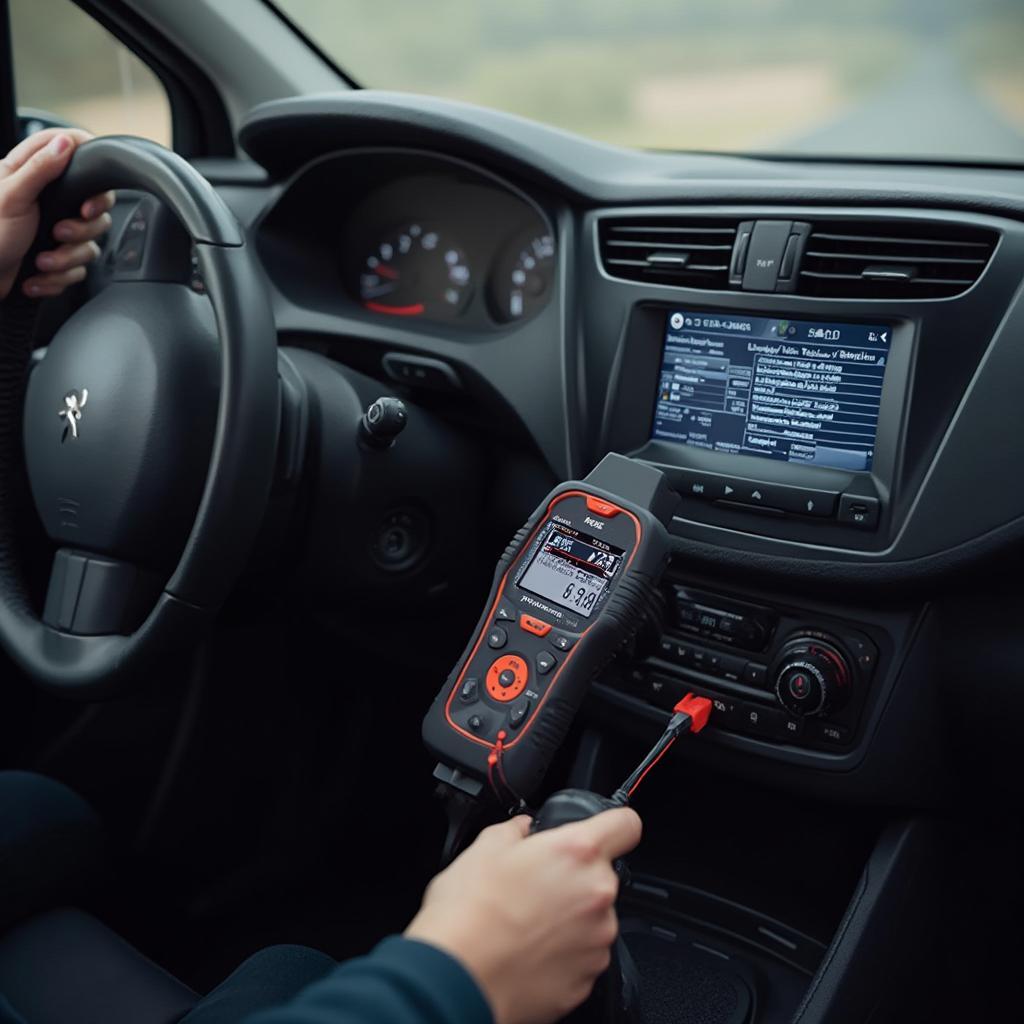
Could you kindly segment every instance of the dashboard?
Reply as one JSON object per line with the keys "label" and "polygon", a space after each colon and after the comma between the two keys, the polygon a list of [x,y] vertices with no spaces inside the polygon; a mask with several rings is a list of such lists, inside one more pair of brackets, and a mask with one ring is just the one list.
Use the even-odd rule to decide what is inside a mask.
{"label": "dashboard", "polygon": [[[357,154],[337,154],[314,163],[299,174],[261,225],[260,242],[265,262],[274,269],[273,277],[296,295],[327,310],[357,308],[372,315],[487,332],[533,318],[551,298],[556,252],[553,228],[541,209],[528,196],[477,168],[415,152],[363,150]],[[303,281],[296,281],[295,262],[303,266]]]}
{"label": "dashboard", "polygon": [[[718,743],[698,754],[740,771],[773,773],[795,787],[921,800],[946,772],[933,730],[963,658],[941,623],[997,564],[1015,566],[1024,541],[1024,413],[1018,395],[1024,372],[1024,173],[1013,168],[817,163],[621,151],[499,113],[431,98],[365,92],[267,103],[248,116],[241,145],[267,176],[259,186],[210,174],[254,237],[271,289],[282,346],[313,349],[457,420],[466,436],[485,440],[509,534],[554,479],[580,478],[608,451],[622,452],[661,468],[680,497],[665,607],[652,637],[606,672],[595,689],[594,714],[618,730],[651,731],[682,686],[709,694],[719,707]],[[1015,637],[1000,636],[969,675],[982,693],[989,670],[1024,655]],[[962,727],[987,737],[1000,728],[980,706],[964,710]],[[527,450],[544,468],[532,484],[514,474],[512,453]],[[1007,710],[1024,711],[1024,699],[1003,692]],[[907,748],[917,751],[915,772],[904,772]]]}

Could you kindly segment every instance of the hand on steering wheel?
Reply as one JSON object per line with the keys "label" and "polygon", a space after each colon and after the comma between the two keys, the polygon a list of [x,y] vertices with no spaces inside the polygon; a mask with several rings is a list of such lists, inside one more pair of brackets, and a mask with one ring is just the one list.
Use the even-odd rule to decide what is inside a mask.
{"label": "hand on steering wheel", "polygon": [[[56,692],[90,699],[109,696],[141,681],[155,658],[192,642],[222,603],[243,567],[261,522],[273,475],[279,415],[276,340],[273,313],[260,272],[235,217],[207,181],[182,158],[148,140],[105,136],[76,146],[65,172],[41,196],[36,246],[45,247],[55,224],[86,232],[78,218],[87,199],[117,187],[151,193],[175,215],[197,256],[209,298],[198,296],[183,283],[137,280],[113,282],[66,320],[31,373],[33,306],[19,287],[0,305],[0,643],[31,678]],[[56,550],[43,610],[34,605],[20,569],[22,547],[13,516],[24,461],[37,515]],[[74,433],[67,428],[67,410],[77,409]]]}
{"label": "hand on steering wheel", "polygon": [[[48,129],[32,134],[0,160],[0,301],[7,296],[21,268],[21,263],[36,237],[39,223],[39,194],[65,171],[76,146],[91,138],[88,132],[72,129]],[[114,204],[114,192],[107,191],[84,200],[78,212],[79,216],[61,220],[53,226],[52,236],[59,244],[56,248],[39,252],[34,265],[40,273],[29,276],[21,283],[24,294],[34,298],[52,297],[85,278],[87,266],[101,253],[96,242],[111,226],[110,211]]]}

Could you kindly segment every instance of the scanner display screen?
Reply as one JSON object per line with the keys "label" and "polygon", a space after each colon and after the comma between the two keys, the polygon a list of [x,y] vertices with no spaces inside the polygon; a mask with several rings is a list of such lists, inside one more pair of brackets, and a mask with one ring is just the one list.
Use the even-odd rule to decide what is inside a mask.
{"label": "scanner display screen", "polygon": [[554,523],[546,527],[546,536],[518,584],[522,588],[548,601],[589,617],[618,569],[625,551],[566,525]]}
{"label": "scanner display screen", "polygon": [[869,471],[873,460],[883,381],[892,337],[892,326],[806,321],[675,309],[668,316],[652,433],[653,438],[726,453],[741,453],[797,463],[807,463],[855,471]]}

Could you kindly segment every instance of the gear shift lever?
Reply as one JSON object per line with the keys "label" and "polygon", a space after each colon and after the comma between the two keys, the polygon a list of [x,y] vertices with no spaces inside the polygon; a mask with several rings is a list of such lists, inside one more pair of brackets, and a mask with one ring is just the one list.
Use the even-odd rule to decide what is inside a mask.
{"label": "gear shift lever", "polygon": [[[640,783],[684,731],[699,732],[707,723],[712,707],[710,700],[688,694],[675,705],[673,716],[661,738],[610,799],[580,788],[559,791],[547,799],[533,819],[531,834],[588,818],[607,810],[626,805]],[[589,999],[567,1019],[578,1023],[598,1021],[608,1024],[642,1024],[639,997],[639,973],[623,939],[619,935],[612,946],[610,967],[598,981]],[[615,865],[621,879],[625,880],[627,868],[621,860]]]}
{"label": "gear shift lever", "polygon": [[[611,962],[607,970],[598,980],[588,1000],[565,1020],[569,1022],[602,1022],[606,1024],[642,1024],[639,1009],[637,969],[623,940],[620,936],[615,939],[611,952]],[[589,791],[578,789],[568,789],[553,794],[543,805],[535,817],[531,826],[531,833],[543,831],[590,817],[623,804]],[[616,869],[622,879],[626,869],[624,862],[616,863]]]}

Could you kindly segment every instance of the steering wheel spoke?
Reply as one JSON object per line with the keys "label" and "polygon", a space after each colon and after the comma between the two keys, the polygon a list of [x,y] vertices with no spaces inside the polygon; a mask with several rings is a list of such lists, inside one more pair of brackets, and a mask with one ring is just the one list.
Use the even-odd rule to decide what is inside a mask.
{"label": "steering wheel spoke", "polygon": [[140,625],[161,591],[162,581],[160,577],[131,563],[84,551],[62,548],[56,552],[51,570],[42,621],[48,626],[61,632],[81,636],[92,636],[110,634],[130,634]]}

